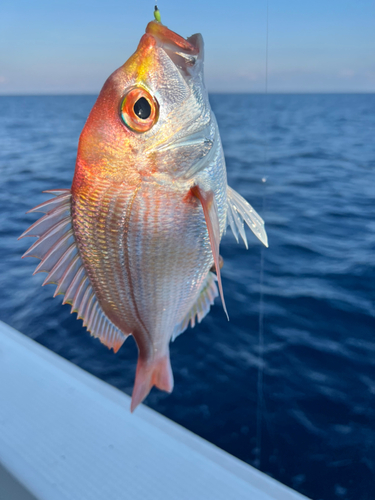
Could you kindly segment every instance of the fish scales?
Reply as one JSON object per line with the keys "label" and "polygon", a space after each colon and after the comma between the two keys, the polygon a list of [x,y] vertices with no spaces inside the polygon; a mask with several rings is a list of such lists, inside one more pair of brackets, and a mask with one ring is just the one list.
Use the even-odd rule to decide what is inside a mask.
{"label": "fish scales", "polygon": [[[123,184],[119,187],[102,184],[73,205],[73,217],[75,233],[83,262],[95,292],[101,303],[104,311],[114,324],[121,329],[148,337],[149,331],[153,332],[153,349],[162,350],[156,345],[167,344],[162,338],[169,335],[174,325],[186,315],[195,297],[195,287],[202,285],[204,278],[212,264],[212,254],[204,218],[196,200],[190,198],[181,204],[181,200],[188,189],[173,190],[157,183],[145,183],[137,188]],[[140,349],[150,348],[149,344],[141,342]]]}
{"label": "fish scales", "polygon": [[[99,184],[96,189],[90,189],[84,198],[77,197],[73,207],[73,220],[76,237],[82,260],[93,287],[105,313],[116,326],[127,333],[131,332],[128,326],[133,324],[136,313],[131,297],[131,282],[128,275],[128,255],[123,243],[123,235],[127,228],[131,207],[136,191],[133,186],[121,185],[121,188],[108,182]],[[104,234],[99,229],[105,227]]]}
{"label": "fish scales", "polygon": [[[105,83],[80,136],[75,173],[71,189],[49,191],[55,198],[32,209],[46,214],[21,236],[35,236],[40,239],[24,254],[43,260],[35,272],[45,271],[49,273],[44,283],[57,284],[56,294],[65,294],[64,303],[69,303],[92,335],[116,352],[130,333],[134,336],[139,352],[131,406],[131,411],[144,400],[153,386],[171,393],[173,386],[173,377],[169,356],[169,342],[191,325],[201,321],[208,312],[219,292],[226,313],[220,269],[219,244],[229,222],[238,241],[238,234],[247,242],[243,226],[245,222],[261,241],[268,245],[263,221],[247,202],[227,185],[225,161],[216,119],[211,110],[203,77],[203,40],[200,34],[184,39],[158,22],[149,23],[136,51],[127,62],[112,74]],[[214,263],[217,277],[210,271]]]}
{"label": "fish scales", "polygon": [[[139,305],[139,309],[147,330],[153,332],[154,345],[162,343],[166,347],[165,337],[169,335],[177,321],[181,320],[187,313],[188,309],[196,294],[195,289],[190,285],[194,276],[196,280],[195,287],[199,287],[212,264],[212,256],[204,219],[201,213],[199,218],[194,214],[199,208],[195,200],[189,199],[182,203],[182,193],[163,186],[151,185],[145,182],[135,200],[128,240],[131,268],[140,279],[135,286],[135,300]],[[139,232],[138,227],[146,228],[144,232]]]}

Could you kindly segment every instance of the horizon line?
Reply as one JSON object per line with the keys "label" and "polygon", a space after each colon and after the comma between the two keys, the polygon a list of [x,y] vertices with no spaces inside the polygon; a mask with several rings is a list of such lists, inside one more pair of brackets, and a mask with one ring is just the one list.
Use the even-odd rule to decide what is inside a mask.
{"label": "horizon line", "polygon": [[[375,94],[375,91],[274,91],[270,92],[254,91],[250,92],[246,91],[208,91],[208,95],[281,95],[351,95],[366,95]],[[100,92],[58,92],[54,93],[47,92],[43,93],[39,92],[33,93],[25,93],[0,93],[0,97],[40,97],[73,96],[98,96]]]}

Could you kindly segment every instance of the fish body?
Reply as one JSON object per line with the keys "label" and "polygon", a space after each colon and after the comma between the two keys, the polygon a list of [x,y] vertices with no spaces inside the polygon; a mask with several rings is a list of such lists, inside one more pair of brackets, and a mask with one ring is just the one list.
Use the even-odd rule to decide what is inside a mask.
{"label": "fish body", "polygon": [[[245,200],[227,186],[225,161],[216,120],[210,106],[203,79],[203,41],[200,34],[184,39],[158,22],[152,20],[148,25],[136,51],[127,62],[108,78],[90,114],[80,137],[75,173],[71,189],[51,192],[55,197],[32,210],[47,213],[21,236],[39,237],[25,255],[42,259],[36,271],[45,271],[49,273],[45,282],[57,284],[56,294],[61,293],[94,336],[117,351],[129,334],[133,335],[138,346],[139,356],[131,406],[132,410],[145,398],[153,386],[172,392],[173,378],[169,357],[169,341],[204,317],[218,294],[216,278],[223,301],[219,261],[219,243],[229,222],[237,238],[239,233],[245,239],[243,225],[244,220],[263,242],[267,243],[262,220]],[[210,270],[214,263],[218,278]]]}

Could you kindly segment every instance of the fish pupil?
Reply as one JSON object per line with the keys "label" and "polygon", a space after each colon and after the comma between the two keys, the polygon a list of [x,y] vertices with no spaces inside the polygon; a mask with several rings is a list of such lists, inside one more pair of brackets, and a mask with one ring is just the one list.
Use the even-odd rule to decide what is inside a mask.
{"label": "fish pupil", "polygon": [[133,110],[134,108],[134,113],[140,118],[144,120],[148,118],[151,114],[151,108],[150,104],[146,98],[142,97],[134,104]]}

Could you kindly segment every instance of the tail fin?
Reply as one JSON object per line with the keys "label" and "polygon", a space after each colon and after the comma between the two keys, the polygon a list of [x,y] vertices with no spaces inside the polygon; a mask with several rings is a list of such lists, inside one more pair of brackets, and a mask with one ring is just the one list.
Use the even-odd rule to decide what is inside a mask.
{"label": "tail fin", "polygon": [[138,405],[146,398],[153,386],[165,391],[171,393],[173,389],[173,375],[170,363],[169,352],[166,356],[157,359],[149,363],[139,357],[138,360],[134,387],[132,395],[131,412],[133,412]]}

